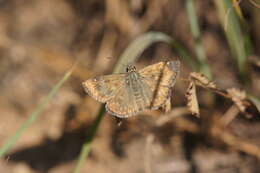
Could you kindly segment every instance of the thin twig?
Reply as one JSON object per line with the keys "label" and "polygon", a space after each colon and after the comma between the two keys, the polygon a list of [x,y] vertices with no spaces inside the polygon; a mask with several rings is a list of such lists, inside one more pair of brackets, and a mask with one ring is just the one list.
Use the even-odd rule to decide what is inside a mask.
{"label": "thin twig", "polygon": [[231,120],[232,122],[238,114],[239,112],[239,110],[236,105],[232,105],[226,112],[222,117],[220,120],[223,124],[225,127],[229,124],[230,124]]}

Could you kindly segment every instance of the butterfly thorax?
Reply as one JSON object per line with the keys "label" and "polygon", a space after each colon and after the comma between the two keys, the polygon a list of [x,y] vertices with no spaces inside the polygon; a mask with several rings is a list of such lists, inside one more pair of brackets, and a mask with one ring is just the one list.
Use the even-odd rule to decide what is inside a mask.
{"label": "butterfly thorax", "polygon": [[135,83],[139,80],[140,77],[139,74],[135,71],[130,71],[132,72],[128,72],[126,75],[126,79],[125,77],[126,83],[128,85],[134,85],[135,87]]}
{"label": "butterfly thorax", "polygon": [[136,67],[132,65],[128,65],[126,71],[127,72],[126,77],[126,83],[127,85],[131,85],[137,81],[139,77],[139,76],[136,70]]}
{"label": "butterfly thorax", "polygon": [[138,111],[143,110],[148,107],[150,106],[150,99],[151,97],[149,87],[148,89],[147,84],[142,81],[143,78],[135,68],[133,65],[130,71],[126,73],[125,82],[125,89],[128,94],[129,92],[129,105],[132,105],[132,109],[136,109]]}

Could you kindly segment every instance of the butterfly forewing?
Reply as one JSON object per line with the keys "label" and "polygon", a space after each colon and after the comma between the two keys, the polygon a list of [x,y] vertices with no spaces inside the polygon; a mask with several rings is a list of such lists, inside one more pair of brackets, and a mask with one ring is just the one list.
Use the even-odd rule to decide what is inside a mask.
{"label": "butterfly forewing", "polygon": [[153,95],[151,99],[151,101],[150,108],[157,109],[157,108],[162,106],[170,96],[170,92],[171,88],[175,83],[177,77],[179,73],[179,68],[180,64],[179,61],[172,61],[168,62],[162,62],[152,65],[149,66],[137,72],[142,76],[142,81],[148,85]]}
{"label": "butterfly forewing", "polygon": [[83,86],[87,93],[94,98],[99,101],[103,103],[106,102],[115,96],[115,95],[118,91],[124,84],[125,76],[125,74],[111,74],[113,75],[108,75],[102,76],[87,80],[88,81],[83,82]]}

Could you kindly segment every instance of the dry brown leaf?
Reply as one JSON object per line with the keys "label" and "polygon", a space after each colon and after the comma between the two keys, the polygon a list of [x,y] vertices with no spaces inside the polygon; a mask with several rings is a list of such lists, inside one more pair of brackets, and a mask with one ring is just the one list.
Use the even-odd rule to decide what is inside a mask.
{"label": "dry brown leaf", "polygon": [[170,98],[168,98],[163,106],[163,109],[165,112],[166,113],[170,112],[171,108],[171,102]]}
{"label": "dry brown leaf", "polygon": [[185,95],[187,99],[188,102],[187,103],[188,108],[191,113],[196,116],[199,117],[199,107],[197,98],[196,93],[196,86],[194,82],[190,82],[190,83]]}
{"label": "dry brown leaf", "polygon": [[191,74],[190,72],[190,76],[196,83],[196,84],[209,89],[217,89],[217,88],[216,84],[208,79],[207,77],[200,73],[196,72],[192,72]]}
{"label": "dry brown leaf", "polygon": [[247,106],[244,103],[245,98],[246,100],[246,92],[235,88],[231,88],[226,90],[229,95],[231,98],[233,102],[234,102],[241,112],[245,112]]}
{"label": "dry brown leaf", "polygon": [[[210,81],[207,77],[200,73],[196,72],[191,72],[189,77],[189,81],[190,81],[194,84],[190,84],[190,85],[187,91],[186,96],[188,99],[188,106],[190,111],[192,112],[196,110],[195,108],[196,102],[198,102],[196,97],[195,85],[197,85],[207,89],[209,89],[217,94],[222,96],[228,99],[231,99],[238,108],[240,112],[242,112],[250,117],[254,114],[251,113],[255,111],[250,110],[246,109],[249,107],[256,106],[257,105],[248,98],[247,97],[246,92],[235,88],[226,89],[226,90],[218,88],[214,82]],[[257,106],[257,112],[259,112],[259,108]],[[196,98],[196,100],[192,101],[192,100]],[[195,95],[191,95],[194,93]]]}

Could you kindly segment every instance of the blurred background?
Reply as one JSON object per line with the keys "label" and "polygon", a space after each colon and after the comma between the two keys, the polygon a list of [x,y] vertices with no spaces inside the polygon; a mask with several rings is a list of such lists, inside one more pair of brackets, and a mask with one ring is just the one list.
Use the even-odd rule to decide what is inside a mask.
{"label": "blurred background", "polygon": [[[181,78],[187,79],[191,71],[200,71],[213,80],[222,89],[233,88],[242,89],[255,98],[255,108],[259,107],[257,101],[260,96],[260,50],[260,0],[214,0],[210,1],[200,0],[98,0],[1,0],[0,5],[0,113],[0,141],[1,147],[11,135],[12,136],[49,93],[52,88],[74,64],[78,62],[71,76],[58,91],[38,118],[25,132],[6,155],[0,159],[0,173],[70,173],[74,168],[89,127],[97,115],[101,105],[85,93],[81,85],[83,81],[92,77],[111,73],[120,56],[133,41],[152,31],[168,35],[174,41],[174,45],[159,42],[146,48],[136,63],[139,68],[164,60],[174,60],[178,58],[181,62]],[[201,115],[201,119],[191,115],[187,109],[185,93],[189,83],[178,79],[172,94],[172,111],[165,115],[162,110],[144,112],[137,116],[122,120],[106,114],[102,120],[91,144],[91,151],[81,168],[81,172],[104,173],[188,173],[247,173],[260,172],[260,139],[259,112],[254,111],[249,115],[241,114],[232,101],[215,94],[208,90],[198,88],[197,93]],[[225,126],[219,125],[216,131],[211,132],[211,128],[217,126],[215,120],[225,116]]]}

